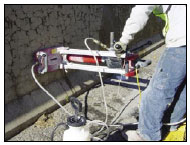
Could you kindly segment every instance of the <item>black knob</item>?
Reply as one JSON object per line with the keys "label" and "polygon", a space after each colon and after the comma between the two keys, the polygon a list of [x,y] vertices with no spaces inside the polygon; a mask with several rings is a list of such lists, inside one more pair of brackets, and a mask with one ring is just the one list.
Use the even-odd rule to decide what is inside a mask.
{"label": "black knob", "polygon": [[122,49],[121,45],[117,44],[116,43],[115,47],[117,50],[121,50]]}

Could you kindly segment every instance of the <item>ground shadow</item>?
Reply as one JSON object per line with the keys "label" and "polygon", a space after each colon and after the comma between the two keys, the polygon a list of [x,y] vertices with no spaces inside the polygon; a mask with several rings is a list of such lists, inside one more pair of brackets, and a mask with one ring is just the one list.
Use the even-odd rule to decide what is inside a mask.
{"label": "ground shadow", "polygon": [[[137,84],[134,83],[138,83],[137,82],[136,78],[132,77],[130,77],[127,79],[126,80],[123,76],[121,79],[120,86],[132,89],[137,89],[138,91],[138,87]],[[120,77],[122,76],[118,75],[113,75],[112,77],[105,80],[104,79],[104,84],[108,84],[117,86],[119,85]],[[148,85],[150,80],[146,79],[139,78],[139,82],[145,84],[145,86],[140,86],[141,90],[144,91]],[[135,84],[130,84],[133,83]],[[118,81],[115,81],[116,80]]]}
{"label": "ground shadow", "polygon": [[123,142],[127,141],[127,136],[125,134],[126,131],[129,130],[137,130],[137,125],[129,124],[122,124],[123,128],[124,129],[120,130],[119,129],[112,134],[110,134],[110,136],[105,140],[108,141],[116,141],[119,142],[117,141]]}

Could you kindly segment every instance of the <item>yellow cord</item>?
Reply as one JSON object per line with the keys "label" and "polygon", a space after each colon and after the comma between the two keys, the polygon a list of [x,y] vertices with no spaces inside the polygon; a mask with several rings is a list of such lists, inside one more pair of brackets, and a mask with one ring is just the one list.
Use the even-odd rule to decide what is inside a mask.
{"label": "yellow cord", "polygon": [[141,92],[139,80],[138,73],[138,69],[135,69],[136,73],[137,85],[138,85],[139,93],[139,106],[140,108],[141,96]]}

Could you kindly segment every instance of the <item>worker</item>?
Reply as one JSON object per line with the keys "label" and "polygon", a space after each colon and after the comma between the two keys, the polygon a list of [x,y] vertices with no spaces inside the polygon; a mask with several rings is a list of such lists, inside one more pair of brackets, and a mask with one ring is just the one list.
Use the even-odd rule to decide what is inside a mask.
{"label": "worker", "polygon": [[[162,139],[161,135],[161,129],[163,124],[162,120],[165,112],[173,100],[177,90],[186,77],[186,5],[136,5],[132,10],[130,16],[127,20],[119,42],[116,42],[114,46],[115,52],[117,56],[121,56],[119,55],[126,50],[126,47],[133,38],[136,33],[143,29],[147,22],[151,13],[161,17],[161,19],[165,20],[165,26],[163,30],[163,35],[165,36],[165,40],[166,48],[159,61],[153,76],[148,86],[144,92],[142,92],[142,98],[139,110],[139,120],[138,129],[134,131],[126,131],[125,133],[128,137],[128,141],[159,141]],[[170,122],[176,122],[182,120],[186,112],[186,85],[185,85],[176,104],[171,117]],[[169,129],[173,130],[177,129],[178,126],[173,126]]]}

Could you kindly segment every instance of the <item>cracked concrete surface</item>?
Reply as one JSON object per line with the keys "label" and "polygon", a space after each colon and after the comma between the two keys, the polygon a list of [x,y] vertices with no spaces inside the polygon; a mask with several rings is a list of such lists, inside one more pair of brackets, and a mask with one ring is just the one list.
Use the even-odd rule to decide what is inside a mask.
{"label": "cracked concrete surface", "polygon": [[[56,46],[61,45],[73,47],[84,47],[83,40],[85,36],[90,36],[89,31],[93,36],[98,38],[96,31],[100,30],[101,21],[101,17],[96,17],[96,25],[92,25],[94,30],[92,32],[89,23],[93,23],[93,14],[91,17],[91,21],[89,21],[90,15],[88,18],[90,7],[84,6],[78,6],[68,5],[63,7],[54,5],[5,5],[5,53],[6,57],[5,66],[5,78],[6,82],[5,87],[5,104],[20,97],[32,91],[38,87],[35,84],[32,80],[30,73],[30,68],[33,62],[33,58],[32,56],[33,52],[40,48]],[[52,81],[58,79],[62,77],[62,72],[54,72],[54,75],[48,75],[44,76],[43,82],[47,84]],[[100,15],[102,6],[96,6],[96,9],[90,10],[97,15]],[[74,16],[76,12],[77,16]],[[77,17],[78,20],[74,19]]]}

